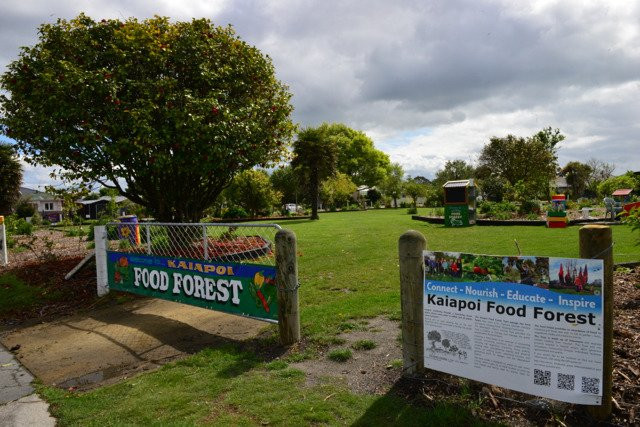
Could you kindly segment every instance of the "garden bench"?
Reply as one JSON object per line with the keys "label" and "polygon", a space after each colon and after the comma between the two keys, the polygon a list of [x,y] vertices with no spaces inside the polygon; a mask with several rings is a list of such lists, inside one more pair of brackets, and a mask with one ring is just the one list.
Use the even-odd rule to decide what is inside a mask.
{"label": "garden bench", "polygon": [[622,207],[620,203],[615,201],[614,199],[607,197],[603,199],[603,201],[606,209],[605,216],[605,220],[610,213],[610,215],[612,220],[614,220],[619,212],[621,212],[623,208]]}

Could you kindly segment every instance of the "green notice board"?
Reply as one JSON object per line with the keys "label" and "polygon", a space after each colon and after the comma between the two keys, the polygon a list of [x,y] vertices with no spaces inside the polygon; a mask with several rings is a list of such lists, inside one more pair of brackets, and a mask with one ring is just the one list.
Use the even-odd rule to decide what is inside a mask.
{"label": "green notice board", "polygon": [[462,227],[470,225],[469,220],[469,210],[468,205],[445,205],[445,227]]}
{"label": "green notice board", "polygon": [[111,289],[138,294],[254,318],[277,323],[278,319],[277,289],[275,281],[276,271],[274,266],[207,261],[182,258],[175,258],[107,251],[108,284]]}

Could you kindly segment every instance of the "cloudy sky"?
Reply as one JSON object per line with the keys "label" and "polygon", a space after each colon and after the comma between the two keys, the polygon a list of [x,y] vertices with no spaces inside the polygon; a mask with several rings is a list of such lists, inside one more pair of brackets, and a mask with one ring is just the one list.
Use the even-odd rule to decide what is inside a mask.
{"label": "cloudy sky", "polygon": [[[527,136],[546,126],[558,127],[567,137],[558,152],[561,165],[573,160],[596,158],[615,164],[617,174],[640,168],[640,2],[442,0],[438,1],[283,1],[95,0],[2,0],[0,19],[0,72],[18,55],[19,47],[35,43],[37,25],[60,18],[70,18],[83,11],[95,18],[145,18],[157,14],[180,20],[206,16],[221,25],[233,24],[240,37],[272,56],[279,78],[291,87],[295,109],[294,120],[304,126],[337,121],[365,131],[392,160],[401,163],[409,174],[431,177],[447,160],[462,159],[473,162],[490,136],[518,135]],[[25,184],[35,186],[49,182],[47,171],[27,166]]]}

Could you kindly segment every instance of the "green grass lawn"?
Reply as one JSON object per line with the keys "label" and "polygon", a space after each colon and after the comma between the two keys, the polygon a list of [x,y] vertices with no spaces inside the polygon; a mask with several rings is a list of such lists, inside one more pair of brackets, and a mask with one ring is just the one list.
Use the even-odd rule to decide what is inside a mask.
{"label": "green grass lawn", "polygon": [[[442,404],[430,409],[415,407],[391,393],[384,396],[355,395],[339,384],[330,382],[305,388],[303,374],[281,363],[274,365],[258,360],[255,355],[232,348],[208,349],[177,363],[170,364],[157,371],[126,380],[119,384],[84,393],[69,392],[42,386],[41,391],[52,406],[52,410],[62,425],[180,424],[253,425],[265,424],[290,425],[322,424],[339,425],[465,425],[473,422],[469,407]],[[517,255],[516,239],[524,255],[578,257],[578,226],[562,229],[547,229],[543,227],[476,227],[456,229],[411,220],[405,209],[360,212],[328,213],[321,216],[321,221],[295,220],[283,222],[281,226],[294,230],[298,237],[301,319],[304,335],[318,345],[330,342],[339,331],[349,329],[354,318],[384,315],[399,318],[400,312],[397,242],[400,235],[409,229],[419,230],[427,237],[428,249],[503,255]],[[639,233],[632,233],[630,227],[616,225],[613,229],[615,261],[640,261]]]}

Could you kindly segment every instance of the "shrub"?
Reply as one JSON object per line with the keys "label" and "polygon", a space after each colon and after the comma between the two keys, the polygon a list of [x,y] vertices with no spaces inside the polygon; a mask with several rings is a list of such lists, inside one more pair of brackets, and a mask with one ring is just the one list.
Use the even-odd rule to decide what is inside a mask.
{"label": "shrub", "polygon": [[19,235],[31,235],[33,230],[33,225],[29,223],[25,220],[21,218],[16,221],[14,234]]}
{"label": "shrub", "polygon": [[517,211],[517,207],[513,203],[504,201],[503,202],[499,202],[483,201],[479,207],[479,212],[491,218],[503,220],[512,218],[512,214]]}
{"label": "shrub", "polygon": [[342,348],[344,349],[336,349],[329,352],[328,357],[330,359],[337,362],[345,362],[351,358],[352,354],[351,350],[347,348]]}
{"label": "shrub", "polygon": [[36,210],[33,204],[30,203],[27,199],[21,198],[16,205],[15,210],[16,215],[20,218],[24,218],[31,217],[35,214]]}
{"label": "shrub", "polygon": [[248,213],[241,207],[235,206],[231,206],[224,212],[223,217],[223,218],[227,219],[240,218],[245,218],[249,217]]}
{"label": "shrub", "polygon": [[43,219],[40,213],[36,211],[31,218],[31,223],[32,225],[37,227],[43,225]]}
{"label": "shrub", "polygon": [[415,207],[412,206],[407,209],[407,214],[411,214],[414,215],[418,213],[418,211],[416,207]]}
{"label": "shrub", "polygon": [[521,202],[519,210],[519,214],[524,215],[535,213],[535,214],[539,214],[540,212],[540,207],[538,202],[534,200],[526,200],[526,201]]}

